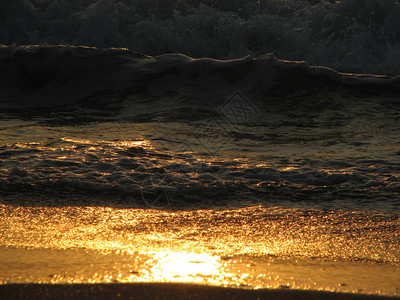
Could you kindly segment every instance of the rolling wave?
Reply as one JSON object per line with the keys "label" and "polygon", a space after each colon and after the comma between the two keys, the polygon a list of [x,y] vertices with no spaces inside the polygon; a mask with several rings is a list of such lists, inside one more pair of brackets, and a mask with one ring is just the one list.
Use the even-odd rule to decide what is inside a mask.
{"label": "rolling wave", "polygon": [[[302,99],[310,104],[321,99],[317,94],[326,93],[323,98],[328,99],[328,93],[338,93],[345,95],[381,95],[382,100],[396,102],[399,89],[399,77],[376,75],[362,75],[341,73],[325,67],[313,67],[304,62],[278,60],[270,54],[255,58],[250,56],[233,60],[196,59],[180,54],[166,54],[152,57],[138,54],[126,49],[106,49],[66,46],[2,46],[0,50],[0,63],[2,70],[0,77],[0,89],[2,96],[0,104],[4,112],[8,110],[25,108],[63,107],[77,105],[106,110],[122,108],[124,103],[143,103],[145,99],[149,103],[160,101],[159,110],[165,109],[166,101],[162,102],[160,98],[172,97],[172,105],[202,109],[220,105],[227,95],[239,90],[248,96],[258,100],[261,105],[270,109]],[[310,97],[311,93],[317,97]]]}

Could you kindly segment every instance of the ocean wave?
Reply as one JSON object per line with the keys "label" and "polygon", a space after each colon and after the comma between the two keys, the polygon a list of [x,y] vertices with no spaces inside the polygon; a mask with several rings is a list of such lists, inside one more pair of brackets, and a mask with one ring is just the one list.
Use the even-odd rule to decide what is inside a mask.
{"label": "ocean wave", "polygon": [[400,11],[400,4],[395,0],[365,0],[319,1],[306,0],[284,1],[261,1],[239,0],[235,1],[213,0],[77,0],[73,1],[53,0],[15,0],[0,2],[0,44],[10,45],[37,44],[58,44],[81,45],[99,47],[123,47],[149,55],[159,55],[167,53],[181,53],[193,57],[205,57],[223,59],[239,58],[247,55],[258,56],[268,53],[274,53],[279,59],[296,60],[305,60],[311,65],[322,65],[346,72],[385,74],[400,74],[400,66],[398,56],[400,49],[400,25],[398,15]]}
{"label": "ocean wave", "polygon": [[[399,176],[398,128],[399,112],[399,77],[342,73],[326,67],[313,67],[305,62],[279,60],[271,54],[256,57],[248,56],[234,60],[196,59],[180,54],[166,54],[158,56],[147,56],[124,49],[107,49],[67,46],[1,46],[0,51],[1,134],[0,139],[0,203],[34,205],[87,205],[86,199],[91,197],[100,206],[120,201],[129,205],[147,204],[153,207],[168,206],[169,198],[184,205],[208,202],[238,203],[245,205],[259,201],[267,205],[284,201],[315,201],[321,206],[329,208],[332,202],[345,199],[350,206],[359,201],[369,208],[379,202],[384,207],[398,210]],[[252,113],[239,120],[236,108],[239,103]],[[241,99],[233,99],[231,95],[239,95]],[[99,194],[108,201],[99,200]],[[43,203],[45,197],[51,202]]]}
{"label": "ocean wave", "polygon": [[[341,73],[325,67],[313,67],[304,62],[278,60],[271,54],[255,58],[250,56],[233,60],[195,59],[179,54],[166,54],[154,57],[141,55],[125,49],[105,49],[65,46],[2,46],[0,50],[0,64],[3,70],[0,76],[1,106],[3,112],[16,111],[20,113],[29,108],[36,108],[48,113],[44,108],[66,107],[76,105],[106,112],[122,110],[127,102],[135,104],[137,114],[139,104],[144,102],[155,103],[164,99],[159,106],[151,105],[153,111],[162,110],[167,106],[188,107],[195,109],[208,109],[212,106],[220,106],[228,95],[238,90],[258,101],[269,109],[304,98],[311,107],[313,102],[322,100],[316,95],[325,92],[323,98],[328,99],[330,94],[353,95],[380,94],[383,102],[389,99],[396,104],[399,87],[399,77]],[[174,97],[168,104],[167,97]],[[307,97],[312,93],[316,97]]]}

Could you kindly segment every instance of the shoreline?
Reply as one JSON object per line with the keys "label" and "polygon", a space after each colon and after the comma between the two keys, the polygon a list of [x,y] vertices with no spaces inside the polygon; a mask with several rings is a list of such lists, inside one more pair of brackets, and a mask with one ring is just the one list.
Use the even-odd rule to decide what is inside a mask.
{"label": "shoreline", "polygon": [[331,299],[335,300],[344,299],[369,299],[373,300],[384,299],[400,299],[400,297],[395,297],[341,293],[333,292],[278,289],[261,289],[255,290],[236,288],[217,287],[211,286],[190,284],[174,283],[137,283],[133,284],[14,284],[0,285],[0,299],[90,299],[134,299],[142,299],[149,297],[149,299],[244,299],[267,299],[271,300],[278,299]]}
{"label": "shoreline", "polygon": [[[256,298],[261,293],[271,299],[284,297],[326,299],[325,292],[334,299],[353,299],[355,295],[369,299],[375,295],[395,299],[400,297],[399,266],[388,264],[345,261],[302,259],[286,259],[279,257],[249,255],[218,255],[202,252],[156,250],[152,252],[97,251],[85,249],[57,249],[0,247],[0,295],[11,295],[7,299],[25,299],[26,295],[44,295],[48,299],[62,292],[66,299],[93,292],[101,299],[102,290],[112,296],[112,292],[139,295],[171,293],[170,299],[181,299],[178,286],[188,288],[185,299],[190,299],[189,294],[203,295],[200,299],[230,299],[234,293],[234,299],[241,299],[241,294]],[[178,295],[172,298],[174,291]]]}

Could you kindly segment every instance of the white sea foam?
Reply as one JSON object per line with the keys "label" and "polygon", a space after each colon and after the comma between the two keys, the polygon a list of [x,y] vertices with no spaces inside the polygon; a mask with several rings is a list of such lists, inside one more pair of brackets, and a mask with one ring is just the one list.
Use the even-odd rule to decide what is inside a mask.
{"label": "white sea foam", "polygon": [[193,57],[206,57],[227,59],[242,57],[246,55],[258,56],[272,51],[279,59],[306,60],[312,65],[322,65],[348,72],[356,72],[390,74],[400,74],[400,63],[398,59],[400,52],[400,4],[395,0],[343,0],[339,2],[297,0],[293,1],[262,1],[257,6],[257,1],[208,1],[204,0],[194,1],[118,0],[9,0],[0,2],[0,44],[59,44],[82,45],[101,47],[126,47],[132,50],[150,55],[155,55],[174,52],[183,53]]}

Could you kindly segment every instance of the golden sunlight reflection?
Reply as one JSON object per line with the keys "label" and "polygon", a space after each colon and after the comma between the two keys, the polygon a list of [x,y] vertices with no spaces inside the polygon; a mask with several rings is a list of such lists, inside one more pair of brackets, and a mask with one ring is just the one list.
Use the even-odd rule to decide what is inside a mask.
{"label": "golden sunlight reflection", "polygon": [[75,143],[86,144],[91,144],[94,142],[92,141],[87,139],[83,139],[71,138],[64,137],[60,139],[67,142]]}
{"label": "golden sunlight reflection", "polygon": [[201,282],[205,281],[209,278],[215,276],[220,275],[221,269],[221,265],[219,261],[219,257],[206,253],[198,254],[199,253],[179,252],[158,252],[153,254],[153,257],[150,263],[154,265],[149,270],[144,272],[141,279],[145,281],[162,281],[167,282],[171,281],[178,282]]}
{"label": "golden sunlight reflection", "polygon": [[[144,139],[138,139],[136,140],[115,141],[108,141],[106,140],[102,141],[96,140],[97,143],[101,142],[107,144],[109,144],[113,146],[126,147],[140,147],[149,148],[151,145],[149,141]],[[82,144],[92,144],[95,142],[92,140],[75,138],[65,137],[61,138],[61,140],[68,142]]]}

